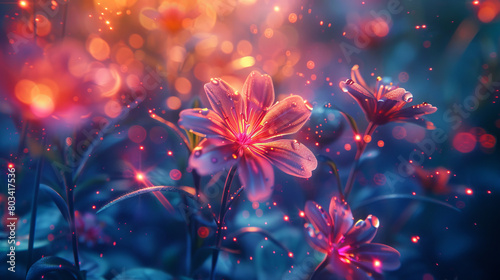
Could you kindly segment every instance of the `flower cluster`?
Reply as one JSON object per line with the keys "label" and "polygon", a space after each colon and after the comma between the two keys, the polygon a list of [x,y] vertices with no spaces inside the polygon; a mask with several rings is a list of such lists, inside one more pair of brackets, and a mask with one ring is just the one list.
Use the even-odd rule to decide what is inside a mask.
{"label": "flower cluster", "polygon": [[323,207],[312,201],[307,201],[305,207],[305,216],[309,223],[305,225],[311,246],[320,252],[327,254],[327,269],[339,276],[346,279],[369,279],[378,275],[384,270],[396,270],[400,265],[399,259],[400,255],[398,251],[391,247],[383,244],[371,243],[375,236],[379,225],[379,221],[376,216],[370,215],[364,220],[360,220],[353,225],[353,216],[348,204],[344,201],[340,201],[337,197],[333,197],[330,203],[329,212],[325,211]]}

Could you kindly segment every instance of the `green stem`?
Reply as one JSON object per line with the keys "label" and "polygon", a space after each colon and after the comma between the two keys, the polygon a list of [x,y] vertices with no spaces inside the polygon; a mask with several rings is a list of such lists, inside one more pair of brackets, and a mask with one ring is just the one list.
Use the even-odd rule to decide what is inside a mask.
{"label": "green stem", "polygon": [[371,136],[377,127],[372,121],[368,125],[364,135],[363,136],[359,141],[360,141],[354,160],[354,162],[351,168],[346,185],[344,191],[344,196],[346,200],[352,190],[352,189],[354,181],[354,176],[356,172],[359,162],[360,159],[368,143],[365,142],[364,139],[367,136]]}
{"label": "green stem", "polygon": [[217,224],[216,241],[216,247],[212,255],[212,266],[210,275],[210,279],[213,280],[215,279],[215,270],[219,254],[219,249],[221,246],[222,240],[221,235],[222,237],[222,230],[224,223],[224,219],[226,212],[226,206],[230,191],[231,184],[235,174],[236,170],[236,166],[232,166],[228,173],[223,191],[221,204],[220,208],[219,217]]}
{"label": "green stem", "polygon": [[42,136],[42,153],[37,161],[36,168],[34,188],[33,194],[33,198],[31,211],[30,228],[29,232],[28,249],[28,263],[26,273],[30,270],[29,269],[33,263],[32,260],[33,256],[34,244],[35,230],[36,224],[37,204],[40,185],[41,172],[43,159],[43,152],[45,144],[46,138]]}

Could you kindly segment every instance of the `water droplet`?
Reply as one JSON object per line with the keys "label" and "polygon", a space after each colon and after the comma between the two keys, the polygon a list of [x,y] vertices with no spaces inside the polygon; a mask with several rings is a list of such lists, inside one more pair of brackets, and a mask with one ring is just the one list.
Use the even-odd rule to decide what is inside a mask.
{"label": "water droplet", "polygon": [[356,222],[355,227],[363,227],[366,223],[364,222],[366,221],[360,220]]}
{"label": "water droplet", "polygon": [[312,105],[306,100],[304,100],[304,104],[308,110],[312,111],[313,109]]}
{"label": "water droplet", "polygon": [[354,81],[350,79],[348,79],[344,82],[348,85],[353,85],[354,83]]}
{"label": "water droplet", "polygon": [[406,92],[403,96],[403,98],[402,96],[403,101],[408,102],[412,102],[413,100],[413,96],[410,92]]}
{"label": "water droplet", "polygon": [[297,150],[299,148],[300,144],[297,140],[292,140],[291,143],[292,148],[295,150]]}
{"label": "water droplet", "polygon": [[429,105],[429,103],[425,102],[423,102],[422,105],[427,106],[425,105]]}
{"label": "water droplet", "polygon": [[200,109],[200,113],[204,116],[207,116],[209,114],[209,110],[206,108],[201,110]]}
{"label": "water droplet", "polygon": [[194,156],[197,158],[201,156],[202,154],[202,150],[200,149],[198,149],[194,151]]}
{"label": "water droplet", "polygon": [[291,106],[292,104],[292,107],[297,107],[297,103],[296,102],[292,102]]}
{"label": "water droplet", "polygon": [[214,157],[214,158],[211,159],[212,164],[213,163],[217,163],[218,161],[218,159]]}
{"label": "water droplet", "polygon": [[216,79],[211,79],[211,83],[215,85],[219,85],[219,81]]}

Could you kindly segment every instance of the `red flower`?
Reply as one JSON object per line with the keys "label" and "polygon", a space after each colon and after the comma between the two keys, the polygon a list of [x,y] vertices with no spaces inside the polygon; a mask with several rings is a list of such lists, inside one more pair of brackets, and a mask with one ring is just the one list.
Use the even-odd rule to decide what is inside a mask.
{"label": "red flower", "polygon": [[370,215],[364,220],[360,220],[353,225],[353,217],[350,209],[346,202],[340,201],[335,196],[331,200],[328,212],[315,202],[311,201],[306,201],[305,212],[306,219],[310,222],[306,225],[306,229],[311,246],[322,253],[327,254],[328,262],[326,268],[343,279],[371,279],[375,276],[380,276],[383,270],[396,270],[401,265],[399,260],[400,254],[396,249],[384,244],[371,243],[377,232],[379,225],[379,221],[375,216]]}
{"label": "red flower", "polygon": [[412,102],[413,98],[412,94],[404,89],[392,85],[379,85],[381,78],[377,78],[377,83],[375,88],[370,88],[364,81],[359,72],[359,65],[353,65],[351,72],[351,79],[348,79],[344,82],[340,82],[339,86],[345,92],[349,93],[357,102],[364,112],[369,121],[376,125],[382,125],[393,121],[414,123],[425,127],[428,129],[435,129],[432,123],[421,118],[424,115],[436,112],[437,108],[425,102],[421,104],[403,108],[408,103]]}
{"label": "red flower", "polygon": [[285,135],[296,133],[310,117],[312,106],[300,96],[294,95],[274,104],[274,91],[271,77],[253,71],[248,77],[243,87],[242,93],[235,91],[231,86],[221,79],[213,79],[205,85],[205,90],[211,105],[213,109],[189,109],[181,111],[179,123],[183,128],[192,132],[207,137],[194,150],[189,160],[189,165],[201,175],[207,175],[230,167],[237,164],[240,181],[245,188],[248,198],[252,201],[264,201],[270,197],[274,183],[274,177],[273,164],[285,173],[299,177],[308,178],[312,175],[312,171],[317,167],[317,160],[311,151],[296,140],[286,139],[279,139]]}

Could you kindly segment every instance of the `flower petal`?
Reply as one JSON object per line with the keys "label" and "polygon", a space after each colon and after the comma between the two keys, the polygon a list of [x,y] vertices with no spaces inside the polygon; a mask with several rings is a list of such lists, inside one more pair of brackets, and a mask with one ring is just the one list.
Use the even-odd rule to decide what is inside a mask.
{"label": "flower petal", "polygon": [[352,213],[349,206],[346,201],[341,201],[336,197],[332,197],[330,202],[329,213],[333,223],[333,233],[330,240],[334,243],[338,243],[341,238],[345,235],[352,226],[353,222],[353,218]]}
{"label": "flower petal", "polygon": [[243,111],[243,101],[241,95],[237,92],[228,84],[220,78],[213,78],[210,83],[206,83],[204,87],[206,93],[213,110],[226,122],[229,129],[235,134],[242,131],[243,127],[242,115]]}
{"label": "flower petal", "polygon": [[393,118],[400,119],[413,118],[417,118],[423,115],[430,114],[431,114],[437,111],[437,108],[428,103],[421,103],[423,104],[416,105],[402,109],[396,112],[392,115]]}
{"label": "flower petal", "polygon": [[364,243],[368,243],[372,241],[376,234],[379,226],[379,222],[378,218],[370,214],[364,221],[360,220],[345,234],[345,238],[343,242],[347,245],[356,245]]}
{"label": "flower petal", "polygon": [[266,139],[294,133],[300,130],[305,123],[309,119],[312,110],[312,106],[300,96],[292,95],[279,102],[272,106],[264,117],[261,123],[262,126],[259,131],[255,134],[254,138],[261,138]]}
{"label": "flower petal", "polygon": [[317,165],[317,160],[313,153],[304,145],[296,140],[282,139],[273,142],[253,144],[256,150],[260,152],[262,156],[268,159],[277,167],[285,173],[299,177],[308,178],[312,176],[312,171],[316,169]]}
{"label": "flower petal", "polygon": [[397,88],[395,89],[390,91],[383,95],[383,98],[399,101],[406,102],[411,102],[413,99],[413,95],[409,92],[407,91],[403,88]]}
{"label": "flower petal", "polygon": [[387,245],[383,244],[371,243],[366,243],[368,244],[363,244],[358,247],[354,247],[346,251],[347,254],[353,254],[355,262],[369,269],[377,272],[381,272],[383,270],[395,270],[399,268],[400,264],[400,253],[395,249]]}
{"label": "flower petal", "polygon": [[339,87],[345,92],[346,92],[354,98],[365,114],[368,118],[372,115],[377,102],[376,98],[373,95],[360,85],[350,79],[339,83]]}
{"label": "flower petal", "polygon": [[255,123],[259,123],[262,118],[264,113],[267,112],[268,108],[272,106],[274,101],[275,96],[274,91],[272,80],[269,75],[263,75],[257,71],[253,71],[247,78],[243,86],[242,93],[244,97],[245,107],[245,114],[247,122],[251,124]]}
{"label": "flower petal", "polygon": [[237,163],[238,161],[237,153],[238,145],[231,141],[218,138],[208,138],[203,140],[202,140],[194,150],[189,159],[189,166],[194,169],[202,176],[214,173],[229,167]]}
{"label": "flower petal", "polygon": [[222,137],[230,137],[232,134],[227,130],[226,126],[220,116],[213,111],[208,109],[202,109],[196,108],[194,109],[189,109],[183,110],[180,114],[179,125],[183,128],[191,132],[199,135],[205,137],[217,136]]}
{"label": "flower petal", "polygon": [[354,65],[351,69],[351,79],[355,82],[363,87],[368,91],[369,91],[369,87],[368,86],[362,77],[359,71],[359,65]]}
{"label": "flower petal", "polygon": [[331,231],[332,223],[331,218],[322,206],[313,201],[306,201],[305,208],[304,207],[305,216],[308,221],[312,226],[316,232],[321,233],[325,237],[329,237]]}
{"label": "flower petal", "polygon": [[305,226],[306,233],[308,237],[307,239],[310,245],[316,250],[323,253],[328,253],[330,248],[329,243],[328,237],[323,234],[322,232],[318,232],[314,227],[312,224],[307,224],[306,228]]}
{"label": "flower petal", "polygon": [[244,188],[249,200],[253,202],[262,202],[269,199],[272,193],[274,184],[274,173],[273,168],[270,162],[264,158],[247,151],[246,151],[239,164],[238,170],[240,181]]}

